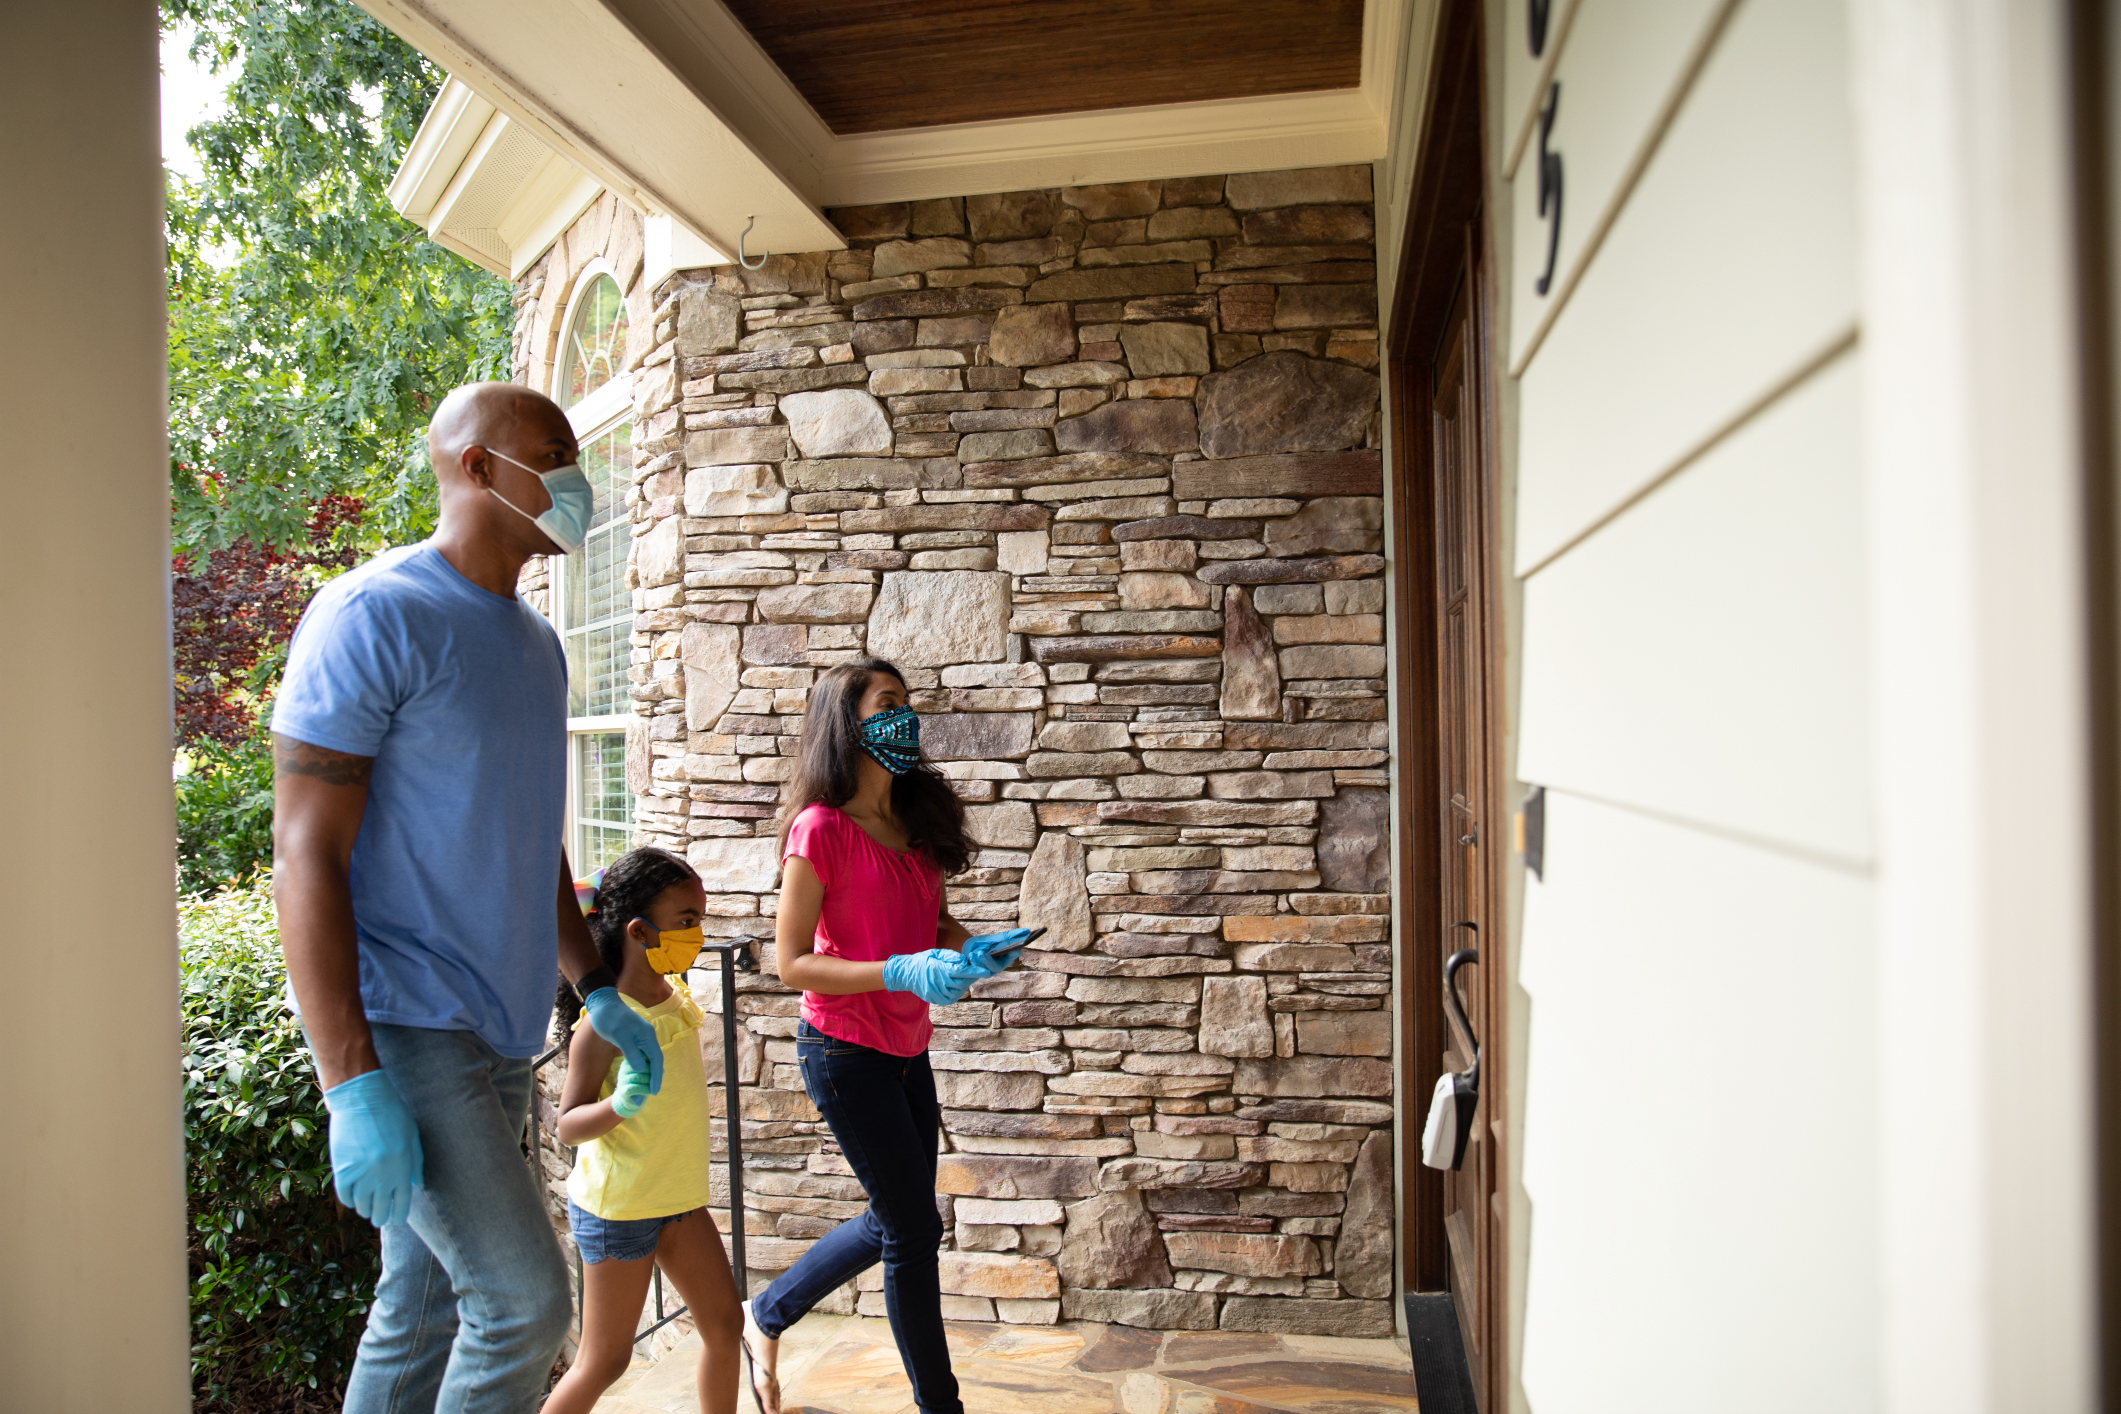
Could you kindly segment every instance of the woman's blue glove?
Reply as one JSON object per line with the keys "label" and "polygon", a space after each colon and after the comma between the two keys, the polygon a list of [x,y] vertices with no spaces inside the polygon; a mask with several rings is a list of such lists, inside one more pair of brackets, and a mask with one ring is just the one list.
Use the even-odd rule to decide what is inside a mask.
{"label": "woman's blue glove", "polygon": [[632,1118],[640,1111],[651,1092],[649,1077],[633,1067],[631,1063],[622,1060],[618,1077],[611,1098],[613,1109],[622,1119]]}
{"label": "woman's blue glove", "polygon": [[378,1227],[407,1220],[413,1188],[424,1185],[423,1152],[415,1122],[386,1074],[380,1069],[363,1073],[323,1092],[330,1115],[328,1145],[337,1196]]}
{"label": "woman's blue glove", "polygon": [[1015,962],[1021,948],[1031,936],[1030,930],[1018,928],[997,933],[968,938],[962,946],[962,956],[981,968],[985,976],[997,975]]}
{"label": "woman's blue glove", "polygon": [[659,1093],[662,1077],[664,1056],[654,1026],[629,1007],[614,987],[600,987],[584,998],[583,1009],[593,1030],[620,1050],[622,1059],[647,1075],[647,1094]]}
{"label": "woman's blue glove", "polygon": [[886,990],[912,992],[933,1005],[949,1005],[961,1000],[972,985],[987,975],[985,971],[953,950],[935,948],[915,953],[894,955],[884,962],[883,980]]}

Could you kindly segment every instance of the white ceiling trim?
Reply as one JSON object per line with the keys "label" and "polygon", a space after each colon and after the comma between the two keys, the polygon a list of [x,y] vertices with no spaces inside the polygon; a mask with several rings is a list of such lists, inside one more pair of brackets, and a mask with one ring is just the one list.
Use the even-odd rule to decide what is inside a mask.
{"label": "white ceiling trim", "polygon": [[517,279],[594,200],[603,187],[592,177],[558,155],[459,81],[451,78],[436,97],[387,192],[399,213],[423,226],[433,240],[503,277]]}
{"label": "white ceiling trim", "polygon": [[609,9],[593,0],[361,0],[364,8],[555,152],[642,211],[670,213],[717,250],[734,250],[747,219],[757,217],[749,247],[795,251],[834,249],[844,244],[813,203],[753,148],[740,131],[687,87]]}

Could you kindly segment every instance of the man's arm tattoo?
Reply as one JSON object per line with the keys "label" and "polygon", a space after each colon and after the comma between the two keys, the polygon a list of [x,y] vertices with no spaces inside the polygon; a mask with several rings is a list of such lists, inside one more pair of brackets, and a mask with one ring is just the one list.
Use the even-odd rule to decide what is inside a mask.
{"label": "man's arm tattoo", "polygon": [[275,775],[299,775],[312,777],[330,785],[369,785],[374,758],[335,751],[275,734],[273,734]]}

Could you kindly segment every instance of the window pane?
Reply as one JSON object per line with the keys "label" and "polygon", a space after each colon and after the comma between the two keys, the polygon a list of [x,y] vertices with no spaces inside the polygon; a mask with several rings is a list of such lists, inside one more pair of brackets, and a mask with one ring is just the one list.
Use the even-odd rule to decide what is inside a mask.
{"label": "window pane", "polygon": [[629,425],[623,424],[583,446],[580,463],[596,494],[596,512],[583,549],[567,559],[562,572],[561,625],[569,662],[569,715],[575,717],[608,715],[626,711],[629,703],[627,671],[630,659],[631,597],[623,580],[631,535],[623,497],[633,475]]}
{"label": "window pane", "polygon": [[573,849],[573,863],[582,874],[607,865],[631,848],[634,800],[624,781],[625,734],[621,732],[593,732],[574,735],[577,793],[576,807],[577,835]]}
{"label": "window pane", "polygon": [[578,305],[576,314],[562,345],[558,401],[565,407],[572,406],[611,380],[623,360],[628,329],[623,296],[611,277],[599,275]]}

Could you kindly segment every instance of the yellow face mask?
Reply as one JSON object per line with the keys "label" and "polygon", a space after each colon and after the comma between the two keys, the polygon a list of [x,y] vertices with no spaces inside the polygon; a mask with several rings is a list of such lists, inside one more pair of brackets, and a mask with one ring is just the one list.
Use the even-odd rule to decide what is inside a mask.
{"label": "yellow face mask", "polygon": [[696,925],[687,929],[657,931],[658,943],[646,950],[646,958],[653,969],[662,974],[682,974],[688,970],[704,945],[703,927]]}

